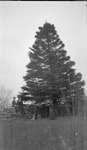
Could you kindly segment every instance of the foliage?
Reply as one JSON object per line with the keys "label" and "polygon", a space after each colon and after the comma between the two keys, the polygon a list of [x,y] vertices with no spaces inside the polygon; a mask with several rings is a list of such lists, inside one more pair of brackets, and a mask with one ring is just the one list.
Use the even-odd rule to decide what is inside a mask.
{"label": "foliage", "polygon": [[36,33],[35,38],[36,38],[34,43],[30,49],[29,54],[30,61],[27,65],[27,72],[24,78],[26,84],[22,87],[22,91],[20,94],[22,100],[30,100],[28,99],[35,100],[37,104],[38,102],[40,103],[47,100],[48,99],[55,105],[59,99],[68,101],[72,103],[73,100],[73,104],[77,107],[78,102],[77,101],[84,93],[84,87],[83,89],[84,83],[84,82],[82,79],[82,74],[80,73],[76,73],[75,69],[73,68],[75,64],[75,62],[73,61],[71,61],[70,56],[67,55],[67,52],[64,47],[65,47],[64,43],[61,41],[59,36],[53,24],[47,23],[47,22],[42,26],[44,27],[39,27],[38,31]]}

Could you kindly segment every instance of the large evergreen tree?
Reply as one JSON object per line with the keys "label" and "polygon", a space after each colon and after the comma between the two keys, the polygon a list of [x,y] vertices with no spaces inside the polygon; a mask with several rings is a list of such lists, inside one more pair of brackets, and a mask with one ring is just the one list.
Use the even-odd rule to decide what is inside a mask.
{"label": "large evergreen tree", "polygon": [[73,67],[75,64],[75,62],[70,60],[70,56],[67,56],[67,53],[65,49],[63,48],[65,47],[64,43],[60,40],[59,36],[56,31],[54,25],[46,22],[43,26],[44,27],[39,27],[38,31],[36,33],[35,37],[36,39],[31,49],[30,47],[29,55],[30,61],[27,65],[27,72],[24,78],[26,84],[22,87],[22,91],[20,94],[22,100],[35,100],[37,104],[38,102],[40,103],[49,99],[52,104],[55,105],[60,98],[61,101],[64,97],[64,100],[71,102],[74,106],[77,106],[78,102],[77,100],[84,94],[84,88],[83,90],[84,83],[81,73],[76,73],[75,69]]}

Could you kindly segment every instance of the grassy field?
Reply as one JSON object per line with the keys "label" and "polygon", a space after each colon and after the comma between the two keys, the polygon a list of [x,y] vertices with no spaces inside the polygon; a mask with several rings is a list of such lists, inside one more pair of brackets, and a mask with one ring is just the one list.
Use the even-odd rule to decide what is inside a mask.
{"label": "grassy field", "polygon": [[76,117],[60,117],[56,120],[38,120],[32,121],[34,120],[15,119],[0,119],[0,150],[87,150],[87,122],[86,118]]}

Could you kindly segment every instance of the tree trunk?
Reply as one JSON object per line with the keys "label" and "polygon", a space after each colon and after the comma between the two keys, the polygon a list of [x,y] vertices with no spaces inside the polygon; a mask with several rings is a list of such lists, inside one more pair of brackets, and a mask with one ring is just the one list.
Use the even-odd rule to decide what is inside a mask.
{"label": "tree trunk", "polygon": [[49,118],[52,120],[56,119],[56,118],[55,105],[54,107],[53,103],[49,108]]}

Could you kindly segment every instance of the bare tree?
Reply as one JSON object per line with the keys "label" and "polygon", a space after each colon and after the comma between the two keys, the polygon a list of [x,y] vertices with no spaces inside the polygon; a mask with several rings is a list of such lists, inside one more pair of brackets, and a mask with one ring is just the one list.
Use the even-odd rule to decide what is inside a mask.
{"label": "bare tree", "polygon": [[7,89],[3,86],[1,86],[0,89],[0,111],[2,111],[10,106],[11,104],[12,91],[9,89]]}

